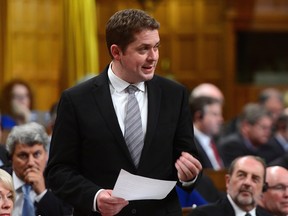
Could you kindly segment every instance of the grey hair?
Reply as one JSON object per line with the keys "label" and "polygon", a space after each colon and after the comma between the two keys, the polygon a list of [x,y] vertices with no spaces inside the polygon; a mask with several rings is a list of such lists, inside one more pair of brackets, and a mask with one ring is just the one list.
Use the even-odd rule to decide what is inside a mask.
{"label": "grey hair", "polygon": [[29,123],[13,127],[7,138],[6,144],[9,154],[11,155],[13,154],[15,149],[15,145],[20,144],[24,144],[30,146],[37,144],[43,145],[44,148],[47,152],[47,148],[50,142],[50,140],[47,133],[46,134],[45,128],[41,125],[35,122],[31,122]]}

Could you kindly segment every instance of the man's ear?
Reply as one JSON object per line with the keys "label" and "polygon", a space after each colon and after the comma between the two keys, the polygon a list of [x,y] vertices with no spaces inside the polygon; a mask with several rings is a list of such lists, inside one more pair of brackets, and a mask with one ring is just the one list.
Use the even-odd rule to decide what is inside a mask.
{"label": "man's ear", "polygon": [[194,116],[194,120],[202,120],[204,116],[203,112],[199,110],[200,111],[195,112]]}
{"label": "man's ear", "polygon": [[112,46],[111,44],[110,50],[113,57],[113,59],[118,60],[122,59],[121,58],[122,51],[121,51],[120,47],[114,44]]}

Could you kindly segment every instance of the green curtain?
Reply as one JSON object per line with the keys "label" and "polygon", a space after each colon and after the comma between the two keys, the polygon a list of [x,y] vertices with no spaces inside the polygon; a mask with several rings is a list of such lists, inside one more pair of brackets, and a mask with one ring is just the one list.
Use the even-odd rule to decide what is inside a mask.
{"label": "green curtain", "polygon": [[65,76],[64,78],[65,86],[69,87],[82,80],[94,74],[97,74],[99,69],[98,60],[97,28],[96,11],[96,5],[95,0],[64,0],[64,35],[64,41],[63,39],[64,51],[63,72]]}

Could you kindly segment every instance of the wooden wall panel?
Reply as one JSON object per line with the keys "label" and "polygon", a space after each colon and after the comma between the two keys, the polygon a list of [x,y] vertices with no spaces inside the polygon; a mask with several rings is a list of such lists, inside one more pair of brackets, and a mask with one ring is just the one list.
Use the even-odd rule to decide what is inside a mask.
{"label": "wooden wall panel", "polygon": [[203,70],[207,72],[207,76],[213,78],[219,78],[219,75],[221,75],[220,71],[221,71],[223,65],[222,60],[223,62],[223,56],[219,54],[222,52],[223,46],[223,42],[222,37],[217,34],[204,34],[206,35],[202,38],[203,40],[203,49],[202,47],[203,53],[203,57],[202,55],[203,63]]}
{"label": "wooden wall panel", "polygon": [[59,94],[59,82],[61,74],[62,52],[62,5],[60,0],[44,0],[40,1],[34,0],[9,0],[7,6],[8,15],[7,22],[7,55],[5,60],[4,83],[12,79],[17,78],[23,79],[31,85],[35,98],[35,108],[39,110],[48,110],[52,104],[58,100]]}
{"label": "wooden wall panel", "polygon": [[[148,11],[161,23],[160,32],[161,43],[159,60],[156,73],[169,77],[181,82],[190,89],[202,82],[211,82],[217,85],[224,93],[226,101],[224,111],[225,119],[228,119],[236,114],[247,100],[254,100],[257,92],[266,86],[240,85],[235,81],[235,63],[236,59],[235,40],[235,31],[241,29],[257,30],[288,31],[288,6],[287,1],[279,0],[237,0],[233,1],[227,0],[162,0],[153,8]],[[1,34],[0,67],[3,71],[0,75],[0,85],[13,78],[22,78],[30,82],[35,93],[37,109],[46,110],[58,99],[60,92],[63,88],[61,84],[65,77],[61,76],[63,70],[62,65],[62,45],[63,35],[62,0],[1,0],[0,17],[5,19],[7,13],[8,18],[5,23],[0,25]],[[105,25],[110,16],[120,9],[129,8],[142,8],[137,0],[96,0],[97,13],[99,56],[99,64],[101,71],[111,60],[105,43]],[[8,49],[8,53],[4,58],[3,54],[4,44]],[[3,8],[8,7],[7,12]]]}

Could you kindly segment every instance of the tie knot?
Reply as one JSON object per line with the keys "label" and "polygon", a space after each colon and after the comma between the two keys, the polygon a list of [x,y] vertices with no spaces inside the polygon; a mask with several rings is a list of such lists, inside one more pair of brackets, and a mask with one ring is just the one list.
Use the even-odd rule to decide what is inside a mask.
{"label": "tie knot", "polygon": [[137,87],[133,85],[129,85],[126,89],[126,91],[130,94],[134,94],[137,90],[138,92],[138,88]]}
{"label": "tie knot", "polygon": [[26,184],[22,186],[23,193],[25,194],[29,194],[31,190],[31,185]]}

